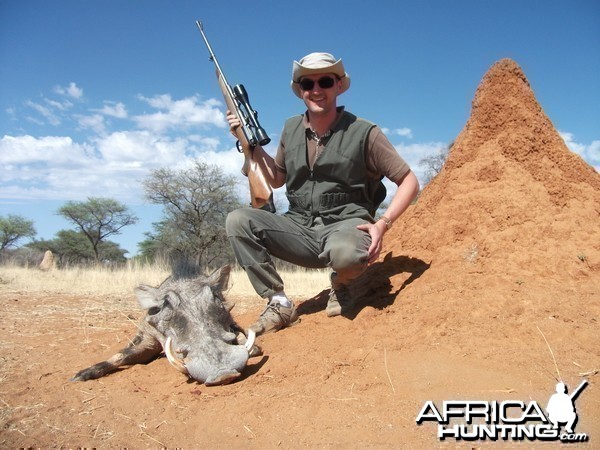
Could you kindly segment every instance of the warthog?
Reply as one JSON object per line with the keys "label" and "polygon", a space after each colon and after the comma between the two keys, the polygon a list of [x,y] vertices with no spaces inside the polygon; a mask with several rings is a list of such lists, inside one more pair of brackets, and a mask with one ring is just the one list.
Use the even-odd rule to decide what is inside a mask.
{"label": "warthog", "polygon": [[250,356],[260,355],[261,351],[254,343],[254,333],[250,331],[247,337],[231,316],[230,309],[226,307],[222,292],[228,283],[230,267],[224,266],[208,276],[199,276],[195,278],[167,278],[158,288],[142,285],[135,289],[135,294],[142,308],[146,310],[146,314],[140,323],[138,333],[128,346],[107,360],[81,370],[70,381],[83,381],[99,378],[125,365],[144,364],[156,358],[164,350],[169,362],[180,371],[192,378],[207,385],[219,385],[231,382],[240,376]]}

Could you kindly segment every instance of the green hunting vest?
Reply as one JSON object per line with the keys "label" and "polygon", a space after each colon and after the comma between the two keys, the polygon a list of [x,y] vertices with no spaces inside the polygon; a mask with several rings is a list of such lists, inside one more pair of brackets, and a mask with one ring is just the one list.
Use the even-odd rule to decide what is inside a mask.
{"label": "green hunting vest", "polygon": [[317,156],[312,171],[308,165],[307,156],[306,129],[303,123],[303,116],[296,116],[287,120],[283,131],[285,147],[286,182],[287,194],[290,205],[286,214],[298,222],[309,226],[315,217],[322,217],[325,223],[352,218],[361,218],[371,222],[378,206],[385,198],[386,190],[380,179],[368,178],[365,152],[369,133],[375,125],[348,112],[344,111],[323,151]]}

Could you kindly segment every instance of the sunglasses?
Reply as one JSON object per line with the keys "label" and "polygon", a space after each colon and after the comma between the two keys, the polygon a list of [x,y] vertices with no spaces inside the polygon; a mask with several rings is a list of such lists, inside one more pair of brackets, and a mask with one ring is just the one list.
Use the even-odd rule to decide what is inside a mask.
{"label": "sunglasses", "polygon": [[[321,89],[329,89],[335,85],[336,80],[330,76],[324,76],[319,78],[316,82]],[[305,91],[309,91],[313,89],[315,85],[315,81],[311,79],[305,78],[299,81],[301,89]]]}

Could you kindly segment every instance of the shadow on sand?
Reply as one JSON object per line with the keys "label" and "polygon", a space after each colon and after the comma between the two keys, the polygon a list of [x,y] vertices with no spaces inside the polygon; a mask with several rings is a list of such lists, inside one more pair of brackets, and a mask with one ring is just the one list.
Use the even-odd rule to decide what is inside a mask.
{"label": "shadow on sand", "polygon": [[[402,256],[393,257],[390,251],[382,261],[371,265],[363,275],[353,283],[352,288],[355,305],[347,311],[342,311],[342,316],[352,320],[359,314],[361,310],[368,306],[381,310],[393,304],[399,293],[423,274],[432,265],[417,258]],[[300,304],[297,308],[299,315],[307,315],[321,312],[325,310],[329,294],[329,289],[327,289]],[[398,289],[394,290],[391,281],[392,277],[402,273],[410,274]]]}

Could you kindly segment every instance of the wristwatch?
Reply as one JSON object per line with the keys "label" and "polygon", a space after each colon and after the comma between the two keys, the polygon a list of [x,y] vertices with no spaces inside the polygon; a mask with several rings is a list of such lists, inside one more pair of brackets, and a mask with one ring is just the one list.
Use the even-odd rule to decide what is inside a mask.
{"label": "wristwatch", "polygon": [[386,226],[387,231],[388,230],[391,228],[392,224],[392,222],[388,217],[384,216],[380,216],[378,220],[383,220]]}

